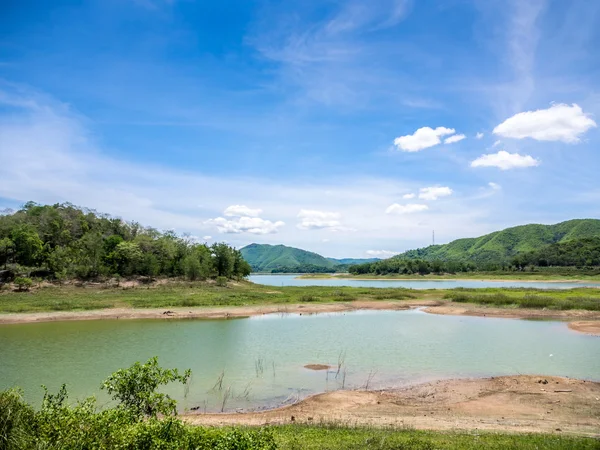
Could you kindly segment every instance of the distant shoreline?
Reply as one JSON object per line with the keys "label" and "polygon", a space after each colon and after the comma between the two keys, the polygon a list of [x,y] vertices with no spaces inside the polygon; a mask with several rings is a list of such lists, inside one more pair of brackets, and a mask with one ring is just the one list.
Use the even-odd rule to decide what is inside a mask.
{"label": "distant shoreline", "polygon": [[[548,275],[548,278],[531,278],[527,277],[519,278],[505,278],[505,275],[490,276],[488,273],[485,277],[459,277],[443,275],[426,275],[419,277],[398,275],[394,276],[385,275],[383,276],[353,276],[349,274],[290,274],[271,274],[274,275],[295,275],[300,279],[335,279],[352,280],[375,281],[383,281],[387,280],[392,281],[471,281],[494,282],[527,282],[562,283],[566,282],[579,283],[595,283],[600,289],[600,276],[592,276],[587,279],[580,277],[574,278]],[[259,274],[263,276],[268,274]]]}

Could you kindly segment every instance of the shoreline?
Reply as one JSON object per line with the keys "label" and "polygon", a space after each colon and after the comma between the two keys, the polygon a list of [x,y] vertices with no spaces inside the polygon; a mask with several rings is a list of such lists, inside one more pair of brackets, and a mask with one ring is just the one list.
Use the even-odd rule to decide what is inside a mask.
{"label": "shoreline", "polygon": [[79,311],[19,313],[8,313],[0,314],[0,325],[69,321],[100,320],[137,320],[141,319],[166,320],[204,320],[237,319],[270,314],[305,314],[338,313],[363,310],[387,310],[396,311],[422,308],[425,313],[433,314],[530,320],[550,320],[568,322],[569,330],[594,336],[600,336],[600,311],[574,310],[518,309],[482,306],[468,303],[456,303],[440,300],[416,300],[385,300],[377,301],[371,300],[309,304],[305,303],[293,304],[281,304],[242,306],[231,306],[151,308],[115,308]]}
{"label": "shoreline", "polygon": [[424,276],[419,278],[411,277],[366,276],[353,276],[345,275],[317,276],[302,274],[281,274],[284,275],[299,275],[294,278],[303,279],[321,279],[325,280],[330,279],[356,280],[359,281],[467,281],[490,282],[510,282],[553,283],[577,283],[581,284],[586,283],[598,285],[596,286],[589,286],[593,288],[600,288],[600,280],[594,279],[590,280],[578,279],[571,279],[567,278],[561,279],[554,278],[550,279],[528,279],[493,277],[492,278],[464,277]]}
{"label": "shoreline", "polygon": [[360,390],[340,390],[313,395],[293,404],[265,411],[234,413],[204,413],[188,412],[182,416],[186,422],[197,425],[220,426],[242,425],[247,426],[298,424],[334,424],[350,426],[364,426],[446,430],[529,432],[563,432],[571,434],[600,436],[600,382],[559,377],[535,375],[514,375],[508,376],[443,380],[413,385],[406,388],[374,391]]}

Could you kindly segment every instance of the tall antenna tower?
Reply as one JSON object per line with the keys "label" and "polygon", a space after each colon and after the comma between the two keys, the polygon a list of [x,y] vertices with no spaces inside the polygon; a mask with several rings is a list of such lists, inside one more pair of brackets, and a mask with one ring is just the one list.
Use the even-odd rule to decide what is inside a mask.
{"label": "tall antenna tower", "polygon": [[435,232],[433,229],[432,234],[432,245],[435,245]]}

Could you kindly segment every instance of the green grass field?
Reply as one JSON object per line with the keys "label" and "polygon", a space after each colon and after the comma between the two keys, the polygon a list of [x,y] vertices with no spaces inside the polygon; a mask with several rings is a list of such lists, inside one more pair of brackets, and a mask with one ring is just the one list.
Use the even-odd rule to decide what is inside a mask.
{"label": "green grass field", "polygon": [[502,288],[435,290],[415,290],[399,288],[307,287],[278,287],[257,285],[247,282],[231,283],[226,287],[220,287],[212,283],[195,283],[171,281],[167,283],[149,286],[120,287],[98,284],[56,286],[48,285],[33,289],[29,292],[17,292],[5,288],[0,291],[0,313],[91,310],[121,307],[144,308],[266,305],[277,304],[348,302],[356,300],[370,301],[393,300],[437,300],[474,303],[484,305],[511,308],[525,307],[531,308],[600,310],[600,290],[593,288],[579,288],[567,290],[512,289]]}
{"label": "green grass field", "polygon": [[512,449],[533,450],[551,449],[556,450],[584,450],[600,449],[600,440],[591,438],[541,434],[503,434],[476,432],[469,433],[418,431],[413,430],[399,431],[369,428],[327,427],[295,425],[272,427],[279,448],[283,450],[318,449],[338,450],[366,449],[389,450],[461,450],[489,449],[506,450]]}

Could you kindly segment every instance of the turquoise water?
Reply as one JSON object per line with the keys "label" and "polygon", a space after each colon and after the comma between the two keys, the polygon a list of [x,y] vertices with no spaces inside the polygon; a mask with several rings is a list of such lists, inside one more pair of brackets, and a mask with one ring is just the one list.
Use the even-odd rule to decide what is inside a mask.
{"label": "turquoise water", "polygon": [[[224,410],[258,409],[296,400],[309,394],[337,389],[363,386],[370,377],[372,388],[395,387],[420,381],[453,377],[487,376],[519,373],[554,375],[600,380],[600,338],[581,334],[569,330],[565,323],[434,315],[415,310],[403,311],[368,311],[300,316],[295,314],[268,315],[233,320],[118,320],[38,323],[0,326],[0,389],[15,386],[24,387],[27,400],[39,405],[42,395],[41,384],[45,384],[54,392],[64,381],[75,399],[96,393],[101,404],[108,400],[99,390],[100,382],[113,371],[157,355],[162,367],[192,368],[193,375],[188,394],[179,386],[167,390],[179,400],[181,409],[198,406],[201,410],[216,411],[221,409],[224,392],[229,388],[230,395]],[[302,366],[312,363],[322,363],[334,366],[330,371],[311,371]],[[223,390],[210,390],[224,370]],[[342,368],[336,377],[338,361],[343,361]]]}
{"label": "turquoise water", "polygon": [[458,280],[366,280],[335,278],[299,278],[299,275],[265,275],[256,274],[248,276],[249,281],[259,284],[274,286],[339,286],[385,288],[391,288],[396,287],[416,289],[441,289],[464,288],[487,288],[491,287],[510,288],[559,289],[568,289],[580,287],[600,287],[600,283],[588,282],[552,282],[504,281]]}

